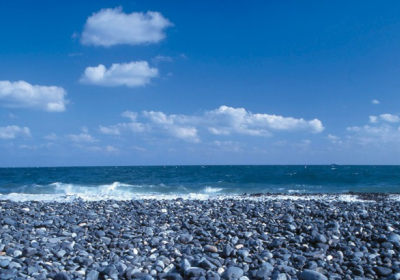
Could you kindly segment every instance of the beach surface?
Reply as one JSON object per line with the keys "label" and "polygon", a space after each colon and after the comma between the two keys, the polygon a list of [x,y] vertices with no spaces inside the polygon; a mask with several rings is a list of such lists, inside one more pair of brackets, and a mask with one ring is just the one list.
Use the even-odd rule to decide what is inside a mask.
{"label": "beach surface", "polygon": [[77,199],[68,202],[20,201],[0,200],[0,279],[242,279],[396,279],[400,279],[400,203],[397,195],[380,194],[324,195],[277,195],[253,194],[229,197],[221,196],[205,199],[149,199],[88,201]]}

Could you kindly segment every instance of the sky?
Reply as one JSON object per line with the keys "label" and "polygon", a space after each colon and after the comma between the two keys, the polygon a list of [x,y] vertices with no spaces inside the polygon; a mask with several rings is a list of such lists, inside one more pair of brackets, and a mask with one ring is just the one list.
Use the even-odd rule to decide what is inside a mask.
{"label": "sky", "polygon": [[400,1],[385,1],[165,1],[145,0],[49,1],[9,0],[0,2],[0,167],[47,166],[273,164],[400,164]]}

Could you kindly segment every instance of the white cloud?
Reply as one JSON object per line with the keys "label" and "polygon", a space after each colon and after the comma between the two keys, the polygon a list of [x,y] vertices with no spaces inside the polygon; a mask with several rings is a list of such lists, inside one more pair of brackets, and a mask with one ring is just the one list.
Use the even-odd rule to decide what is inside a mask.
{"label": "white cloud", "polygon": [[191,127],[171,126],[169,127],[167,127],[166,130],[169,131],[170,134],[176,138],[187,141],[196,143],[200,142],[200,140],[197,134],[198,132],[197,128]]}
{"label": "white cloud", "polygon": [[209,133],[215,135],[226,135],[239,134],[251,136],[271,136],[273,131],[286,131],[290,132],[299,131],[304,131],[310,133],[320,133],[324,128],[321,122],[317,119],[309,121],[287,117],[264,114],[253,114],[242,108],[235,108],[222,106],[215,110],[205,112],[201,115],[177,115],[173,114],[169,115],[159,111],[144,111],[139,114],[135,112],[126,111],[121,115],[128,118],[132,121],[125,123],[121,123],[111,126],[100,126],[100,131],[105,134],[117,135],[121,134],[123,130],[129,130],[138,133],[165,134],[181,140],[196,143],[201,142],[199,133]]}
{"label": "white cloud", "polygon": [[11,125],[13,126],[0,127],[0,139],[7,140],[11,139],[15,139],[19,137],[29,137],[31,136],[30,131],[28,127],[20,127],[15,125]]}
{"label": "white cloud", "polygon": [[304,131],[312,133],[318,133],[324,130],[322,123],[317,118],[310,121],[307,121],[303,119],[296,119],[291,117],[287,117],[265,114],[254,114],[245,110],[244,108],[234,108],[226,106],[222,106],[219,108],[212,111],[206,112],[206,117],[210,120],[211,126],[209,127],[209,131],[214,134],[228,135],[234,133],[258,136],[270,136],[272,131]]}
{"label": "white cloud", "polygon": [[400,118],[398,116],[390,114],[382,114],[381,116],[380,114],[380,119],[386,122],[395,123],[396,123],[400,122]]}
{"label": "white cloud", "polygon": [[370,102],[375,105],[381,104],[380,103],[378,100],[374,99]]}
{"label": "white cloud", "polygon": [[174,115],[168,116],[165,113],[161,112],[148,111],[144,111],[143,114],[146,117],[150,119],[153,123],[163,125],[172,125],[174,122],[175,117]]}
{"label": "white cloud", "polygon": [[198,136],[198,131],[193,125],[192,121],[194,118],[182,115],[167,115],[163,112],[147,111],[143,111],[141,115],[151,121],[151,125],[153,130],[161,130],[174,137],[185,141],[197,143],[200,142],[200,138]]}
{"label": "white cloud", "polygon": [[389,114],[383,114],[379,116],[370,116],[369,119],[373,125],[369,125],[348,127],[347,130],[351,134],[348,136],[348,140],[356,144],[360,144],[366,146],[372,144],[378,145],[391,143],[397,145],[400,143],[400,130],[397,123],[400,122],[400,118],[397,116]]}
{"label": "white cloud", "polygon": [[67,135],[67,139],[72,142],[79,143],[91,143],[96,142],[98,141],[89,134],[87,133],[81,133],[79,134],[73,134]]}
{"label": "white cloud", "polygon": [[63,88],[55,86],[46,86],[32,85],[24,81],[13,82],[7,81],[0,81],[0,101],[4,101],[4,105],[8,107],[21,108],[32,108],[52,112],[62,112],[66,110],[66,105],[68,102],[65,98],[67,93]]}
{"label": "white cloud", "polygon": [[400,122],[400,117],[396,116],[397,115],[387,114],[382,114],[379,116],[371,116],[369,117],[370,123],[379,123],[381,121],[391,123],[396,123]]}
{"label": "white cloud", "polygon": [[120,131],[118,127],[116,126],[104,127],[106,126],[100,126],[99,129],[101,133],[111,135],[120,135]]}
{"label": "white cloud", "polygon": [[122,8],[120,7],[113,9],[103,9],[89,17],[86,22],[84,28],[81,38],[81,43],[85,45],[89,45],[109,47],[115,45],[123,44],[134,45],[157,43],[165,38],[164,29],[173,25],[168,19],[164,18],[161,13],[149,11],[146,13],[136,12],[129,14],[123,13]]}
{"label": "white cloud", "polygon": [[151,79],[158,76],[158,68],[151,68],[147,61],[138,61],[136,62],[125,63],[119,64],[114,64],[108,69],[103,65],[101,64],[96,67],[87,67],[84,72],[80,81],[83,83],[101,86],[108,86],[112,87],[117,86],[121,86],[134,87],[143,86],[149,83]]}
{"label": "white cloud", "polygon": [[135,122],[138,116],[138,113],[129,111],[126,111],[122,113],[122,116],[127,118],[131,119],[132,122]]}
{"label": "white cloud", "polygon": [[378,117],[376,116],[369,116],[369,119],[370,123],[378,123]]}

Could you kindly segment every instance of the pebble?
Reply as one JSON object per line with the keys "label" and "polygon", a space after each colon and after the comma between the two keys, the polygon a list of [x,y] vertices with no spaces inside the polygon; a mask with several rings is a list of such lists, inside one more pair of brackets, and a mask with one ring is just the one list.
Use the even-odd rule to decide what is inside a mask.
{"label": "pebble", "polygon": [[328,280],[328,278],[322,274],[318,272],[311,270],[307,270],[307,269],[300,273],[298,280]]}
{"label": "pebble", "polygon": [[42,202],[24,202],[0,201],[0,279],[90,279],[198,279],[202,280],[225,279],[239,280],[260,279],[284,280],[291,279],[333,279],[377,279],[400,280],[400,201],[351,202],[321,199],[315,200],[269,200],[261,197],[254,200],[229,198],[202,200],[173,200],[85,201],[78,199],[70,203]]}
{"label": "pebble", "polygon": [[222,279],[228,279],[226,280],[234,279],[238,279],[243,276],[244,273],[242,269],[241,268],[232,266],[233,267],[230,267],[226,270],[224,272],[221,276]]}
{"label": "pebble", "polygon": [[218,252],[218,248],[212,245],[205,245],[204,247],[204,251],[207,252],[217,253]]}

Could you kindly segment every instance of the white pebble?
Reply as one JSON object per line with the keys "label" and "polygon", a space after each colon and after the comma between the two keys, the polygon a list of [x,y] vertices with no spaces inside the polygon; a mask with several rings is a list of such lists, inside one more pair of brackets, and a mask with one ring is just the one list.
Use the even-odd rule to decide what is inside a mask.
{"label": "white pebble", "polygon": [[220,267],[219,269],[218,267],[217,273],[221,275],[225,270],[224,268]]}

